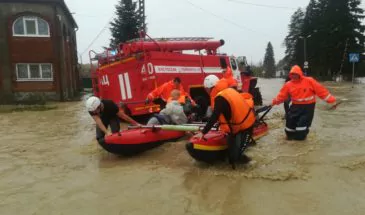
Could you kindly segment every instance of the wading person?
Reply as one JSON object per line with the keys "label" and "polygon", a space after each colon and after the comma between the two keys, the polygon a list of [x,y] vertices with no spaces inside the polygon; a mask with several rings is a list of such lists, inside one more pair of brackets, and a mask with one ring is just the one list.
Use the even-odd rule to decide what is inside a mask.
{"label": "wading person", "polygon": [[[202,138],[212,128],[214,124],[218,121],[220,125],[219,129],[227,133],[228,155],[229,162],[235,169],[235,163],[238,162],[246,163],[251,160],[245,155],[243,153],[247,146],[249,138],[252,137],[253,127],[256,119],[253,108],[249,105],[237,90],[230,88],[225,88],[216,94],[214,101],[214,105],[213,112],[202,132],[198,135]],[[214,75],[208,75],[204,81],[204,86],[208,93],[211,93],[217,84],[218,78],[213,78]]]}
{"label": "wading person", "polygon": [[314,79],[313,78],[304,76],[302,70],[299,66],[296,65],[291,68],[289,75],[290,81],[286,82],[280,91],[276,98],[273,98],[272,105],[277,105],[282,103],[286,101],[290,98],[292,103],[286,115],[286,126],[285,130],[288,140],[305,140],[309,131],[310,126],[311,126],[314,114],[316,101],[315,97],[317,96],[328,103],[332,104],[336,104],[336,98],[330,94],[328,90]]}
{"label": "wading person", "polygon": [[[123,109],[119,109],[117,105],[111,100],[101,100],[94,96],[92,96],[86,100],[86,106],[87,110],[92,117],[96,123],[96,138],[98,141],[106,135],[110,135],[111,133],[115,133],[120,131],[120,118],[126,121],[131,124],[135,125],[139,125],[137,122],[124,113]],[[107,129],[110,124],[111,132]]]}

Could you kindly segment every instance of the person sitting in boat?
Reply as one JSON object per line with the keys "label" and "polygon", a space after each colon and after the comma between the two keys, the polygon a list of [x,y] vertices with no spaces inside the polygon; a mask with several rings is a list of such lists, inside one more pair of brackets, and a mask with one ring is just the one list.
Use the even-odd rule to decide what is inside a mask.
{"label": "person sitting in boat", "polygon": [[181,83],[181,79],[179,77],[175,77],[174,79],[161,85],[148,94],[148,95],[145,102],[147,104],[153,101],[155,104],[159,104],[162,110],[164,108],[166,104],[168,99],[170,96],[172,91],[176,89],[180,91],[181,97],[182,95],[185,101],[186,96],[187,97],[194,103],[189,94],[185,92],[185,91]]}
{"label": "person sitting in boat", "polygon": [[[117,105],[111,100],[100,100],[98,97],[92,96],[86,100],[86,108],[89,113],[92,117],[96,123],[96,137],[98,141],[102,139],[106,135],[110,135],[111,133],[115,133],[120,131],[120,118],[134,125],[139,125],[139,123],[134,120],[124,113],[123,109],[119,109]],[[110,124],[111,132],[107,129]]]}
{"label": "person sitting in boat", "polygon": [[227,81],[229,87],[231,87],[237,89],[238,84],[236,80],[234,79],[232,69],[227,65],[226,60],[224,57],[220,57],[220,64],[222,69],[223,78],[221,78],[226,80],[224,81]]}
{"label": "person sitting in boat", "polygon": [[281,104],[285,101],[290,97],[292,103],[286,115],[286,126],[285,131],[288,140],[305,140],[309,131],[309,127],[311,126],[314,114],[316,101],[316,96],[320,97],[320,98],[328,103],[336,105],[336,98],[330,94],[328,90],[314,79],[313,78],[304,76],[301,68],[297,65],[294,65],[289,73],[290,81],[286,82],[275,99],[272,100],[272,106]]}
{"label": "person sitting in boat", "polygon": [[181,96],[180,91],[178,90],[172,90],[171,95],[171,96],[168,100],[166,107],[162,110],[161,110],[159,114],[155,114],[148,122],[147,125],[153,125],[170,124],[174,124],[178,125],[187,123],[188,121],[187,117],[184,112],[183,106],[180,104],[179,100]]}
{"label": "person sitting in boat", "polygon": [[[252,137],[253,127],[256,120],[256,117],[252,106],[247,103],[244,98],[237,90],[228,87],[218,92],[214,99],[214,105],[213,112],[202,132],[198,134],[198,137],[204,138],[205,133],[206,135],[217,121],[220,123],[219,129],[227,133],[228,153],[229,162],[235,169],[235,163],[239,161],[246,163],[251,159],[242,153],[247,147],[247,137]],[[204,86],[208,93],[211,93],[216,86],[218,81],[217,77],[213,75],[208,75],[204,81]]]}

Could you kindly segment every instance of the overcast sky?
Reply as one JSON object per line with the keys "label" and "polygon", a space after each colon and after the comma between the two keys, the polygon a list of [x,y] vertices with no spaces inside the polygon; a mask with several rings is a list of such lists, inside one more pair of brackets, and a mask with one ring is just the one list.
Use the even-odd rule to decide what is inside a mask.
{"label": "overcast sky", "polygon": [[[224,39],[226,44],[219,50],[230,55],[241,56],[246,56],[249,62],[252,60],[255,64],[263,59],[266,47],[269,40],[273,44],[276,62],[284,56],[285,49],[282,44],[284,39],[287,34],[291,15],[293,14],[298,7],[305,8],[309,2],[309,0],[220,0],[145,0],[146,20],[148,27],[148,34],[152,37],[212,37],[217,40]],[[102,51],[101,47],[109,45],[110,36],[109,23],[114,15],[115,7],[119,0],[104,0],[100,1],[82,0],[65,0],[71,12],[75,13],[74,16],[79,26],[77,34],[78,46],[79,55],[83,54],[83,63],[88,63],[88,50],[91,49],[98,51]],[[273,7],[263,7],[252,4],[273,5]]]}

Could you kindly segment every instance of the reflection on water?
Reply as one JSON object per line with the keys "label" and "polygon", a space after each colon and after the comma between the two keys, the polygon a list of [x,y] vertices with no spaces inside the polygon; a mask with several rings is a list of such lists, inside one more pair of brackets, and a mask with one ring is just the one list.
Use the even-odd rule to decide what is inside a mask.
{"label": "reflection on water", "polygon": [[[339,98],[349,99],[333,111],[327,111],[324,102],[318,103],[312,128],[307,140],[303,142],[285,141],[284,124],[282,106],[275,107],[267,117],[267,121],[271,129],[268,135],[259,140],[258,145],[248,150],[248,155],[254,159],[251,163],[234,171],[225,163],[214,165],[201,164],[191,159],[185,150],[186,138],[176,142],[172,142],[138,156],[128,158],[116,156],[106,152],[99,147],[94,139],[94,123],[85,110],[82,102],[61,103],[58,109],[42,112],[23,112],[0,114],[0,209],[2,214],[210,214],[362,214],[365,209],[365,199],[362,191],[365,187],[365,97],[364,92],[365,86],[333,83],[326,83],[331,92]],[[269,103],[279,90],[284,81],[259,79],[259,83],[264,99],[264,103]]]}

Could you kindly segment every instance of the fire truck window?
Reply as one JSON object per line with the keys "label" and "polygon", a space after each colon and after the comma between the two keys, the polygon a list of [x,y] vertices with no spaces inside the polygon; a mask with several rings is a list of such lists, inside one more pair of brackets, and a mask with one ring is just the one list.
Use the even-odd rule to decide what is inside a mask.
{"label": "fire truck window", "polygon": [[237,69],[237,65],[235,59],[234,58],[230,58],[231,66],[232,66],[232,70],[236,70]]}

